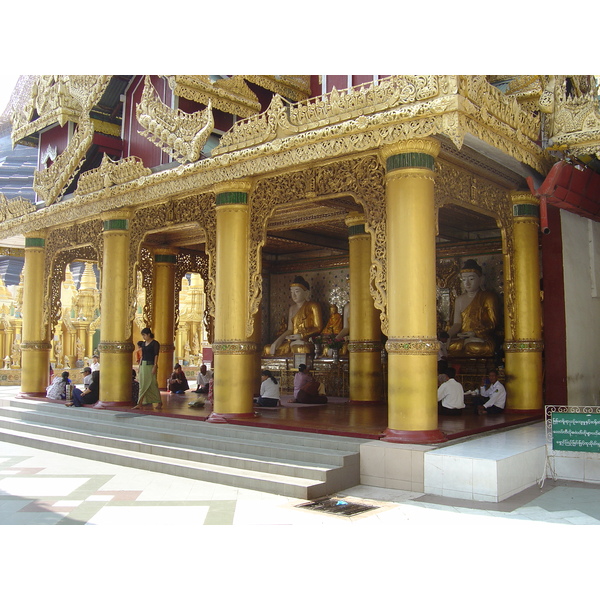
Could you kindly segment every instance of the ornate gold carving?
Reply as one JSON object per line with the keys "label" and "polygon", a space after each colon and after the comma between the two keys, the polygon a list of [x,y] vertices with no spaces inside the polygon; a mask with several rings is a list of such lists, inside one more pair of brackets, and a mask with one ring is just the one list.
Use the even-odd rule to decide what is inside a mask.
{"label": "ornate gold carving", "polygon": [[426,138],[424,139],[409,139],[396,142],[392,144],[387,144],[381,148],[380,152],[383,160],[395,155],[400,154],[413,153],[426,154],[435,158],[439,154],[441,145],[439,141],[431,138]]}
{"label": "ornate gold carving", "polygon": [[62,126],[68,121],[78,122],[82,116],[89,119],[89,111],[100,99],[112,76],[64,75],[43,75],[37,77],[32,87],[30,98],[20,110],[15,110],[11,116],[12,122],[12,138],[13,144],[34,133],[39,132],[49,126],[58,123]]}
{"label": "ornate gold carving", "polygon": [[[194,253],[187,251],[180,251],[177,257],[177,261],[175,283],[175,297],[178,298],[181,291],[182,280],[186,273],[198,273],[203,281],[205,292],[210,286],[207,285],[209,277],[209,259],[206,254]],[[212,340],[213,320],[210,314],[207,301],[203,319],[204,326],[208,334],[208,338],[209,344]],[[178,329],[180,316],[179,309],[179,303],[176,303],[175,324],[175,332]]]}
{"label": "ornate gold carving", "polygon": [[[113,342],[101,341],[98,346],[98,350],[102,353],[111,354],[131,354],[135,350],[135,346],[131,342],[127,341],[119,342]],[[162,344],[161,349],[162,351]]]}
{"label": "ornate gold carving", "polygon": [[547,115],[547,129],[550,138],[548,142],[550,149],[559,149],[574,152],[578,155],[600,153],[600,105],[598,99],[598,84],[595,77],[590,75],[578,75],[566,76],[550,76],[544,93],[540,101],[540,107]]}
{"label": "ornate gold carving", "polygon": [[542,340],[528,339],[521,339],[519,340],[509,340],[505,341],[504,346],[505,352],[513,353],[532,352],[536,352],[540,353],[543,351],[544,345]]}
{"label": "ornate gold carving", "polygon": [[66,148],[49,167],[41,171],[35,171],[33,189],[45,202],[46,206],[53,204],[65,190],[74,178],[84,161],[87,151],[92,144],[94,130],[90,119],[82,119],[77,130]]}
{"label": "ornate gold carving", "polygon": [[348,342],[348,350],[350,353],[367,352],[371,352],[380,353],[384,346],[381,341],[367,340],[354,340]]}
{"label": "ornate gold carving", "polygon": [[434,338],[423,338],[410,337],[406,338],[389,338],[385,344],[385,348],[388,354],[428,355],[431,354],[437,354],[439,349],[439,342]]}
{"label": "ornate gold carving", "polygon": [[243,75],[244,79],[282,96],[283,97],[295,102],[309,98],[311,94],[310,76],[304,75]]}
{"label": "ornate gold carving", "polygon": [[285,203],[313,197],[344,194],[354,196],[363,207],[366,221],[365,228],[371,233],[372,255],[371,278],[371,293],[374,298],[376,307],[381,310],[382,328],[387,332],[386,299],[386,254],[384,169],[375,156],[366,156],[361,158],[329,164],[319,167],[258,180],[250,196],[249,253],[249,279],[248,286],[250,297],[246,324],[248,338],[253,334],[253,316],[258,311],[262,295],[262,249],[266,240],[267,223],[277,207]]}
{"label": "ornate gold carving", "polygon": [[118,138],[121,138],[121,126],[117,124],[105,121],[101,121],[96,119],[91,119],[94,127],[94,131],[110,136]]}
{"label": "ornate gold carving", "polygon": [[92,169],[81,174],[75,192],[75,196],[80,196],[92,193],[112,186],[119,185],[138,180],[151,174],[151,170],[144,167],[141,159],[133,156],[114,161],[105,154],[99,167]]}
{"label": "ornate gold carving", "polygon": [[228,354],[241,355],[254,354],[259,351],[259,346],[257,343],[243,340],[219,340],[212,343],[212,349],[215,354]]}
{"label": "ornate gold carving", "polygon": [[35,206],[28,200],[20,196],[9,199],[2,193],[0,193],[0,221],[3,221],[17,218],[35,211]]}
{"label": "ornate gold carving", "polygon": [[21,351],[47,351],[52,349],[52,344],[43,340],[38,341],[34,341],[22,342],[20,346]]}
{"label": "ornate gold carving", "polygon": [[226,79],[219,79],[213,82],[205,75],[174,75],[166,77],[170,87],[176,95],[201,104],[207,105],[211,102],[213,107],[227,113],[234,114],[243,118],[248,117],[260,111],[261,106],[257,98],[243,80],[242,76],[237,75]]}
{"label": "ornate gold carving", "polygon": [[45,267],[44,272],[49,275],[46,283],[47,291],[44,295],[44,300],[42,324],[42,338],[47,331],[53,331],[61,317],[61,285],[65,278],[65,269],[69,263],[79,260],[98,261],[100,268],[102,264],[103,241],[102,236],[102,221],[98,220],[75,224],[51,231],[46,238],[45,253]]}
{"label": "ornate gold carving", "polygon": [[201,152],[214,127],[214,123],[210,99],[206,109],[192,114],[188,114],[178,109],[174,110],[166,106],[157,95],[147,74],[140,104],[136,108],[137,120],[144,129],[138,132],[148,139],[159,148],[168,153],[173,159],[182,163],[197,161],[201,156]]}
{"label": "ornate gold carving", "polygon": [[[197,258],[192,259],[192,254],[183,260],[181,269],[190,267],[191,271],[200,273],[204,279],[206,299],[206,307],[204,321],[210,336],[215,313],[215,294],[216,266],[214,258],[216,254],[216,239],[212,232],[216,231],[215,195],[211,193],[181,198],[157,205],[142,208],[135,213],[130,222],[130,240],[129,279],[130,285],[129,300],[131,323],[135,315],[137,290],[136,268],[142,272],[142,285],[146,291],[146,304],[143,310],[145,324],[150,325],[153,321],[153,301],[152,260],[150,252],[142,246],[143,239],[148,232],[155,230],[157,224],[188,224],[196,221],[206,234],[205,248],[208,266],[201,264],[203,259]],[[180,286],[182,281],[176,281],[176,286]]]}

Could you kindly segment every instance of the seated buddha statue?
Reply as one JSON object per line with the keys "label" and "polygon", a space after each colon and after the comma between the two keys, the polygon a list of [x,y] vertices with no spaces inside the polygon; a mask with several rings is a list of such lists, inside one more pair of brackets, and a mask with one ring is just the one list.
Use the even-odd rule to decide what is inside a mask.
{"label": "seated buddha statue", "polygon": [[474,259],[468,259],[460,272],[460,278],[465,292],[456,298],[453,323],[448,332],[450,337],[448,347],[448,356],[463,356],[472,357],[493,355],[497,344],[496,333],[499,323],[500,313],[497,295],[493,292],[481,289],[482,279],[482,269]]}
{"label": "seated buddha statue", "polygon": [[287,329],[271,344],[266,346],[263,351],[263,356],[283,356],[295,354],[313,353],[314,345],[308,341],[311,336],[321,331],[323,327],[320,304],[308,300],[310,293],[310,286],[302,277],[297,276],[289,287],[293,303],[289,308]]}
{"label": "seated buddha statue", "polygon": [[[344,340],[338,337],[343,328],[343,317],[338,311],[337,305],[331,303],[330,308],[330,316],[327,323],[321,332],[322,336],[332,337],[337,340]],[[329,350],[326,345],[322,353],[324,356],[330,354]]]}

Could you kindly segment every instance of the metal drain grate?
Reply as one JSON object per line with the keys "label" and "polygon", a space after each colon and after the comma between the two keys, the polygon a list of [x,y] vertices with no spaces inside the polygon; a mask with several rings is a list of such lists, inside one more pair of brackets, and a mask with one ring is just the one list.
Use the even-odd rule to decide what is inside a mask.
{"label": "metal drain grate", "polygon": [[380,507],[366,505],[350,502],[337,498],[327,498],[316,501],[302,504],[296,506],[297,508],[301,508],[338,515],[347,516],[352,516],[371,510],[376,509]]}

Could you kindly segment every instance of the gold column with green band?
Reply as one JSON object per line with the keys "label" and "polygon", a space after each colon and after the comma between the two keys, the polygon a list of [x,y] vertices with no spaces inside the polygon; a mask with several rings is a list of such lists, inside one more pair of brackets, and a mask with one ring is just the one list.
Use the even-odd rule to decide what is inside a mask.
{"label": "gold column with green band", "polygon": [[247,302],[249,297],[248,282],[249,256],[249,216],[248,195],[251,183],[244,181],[224,183],[216,187],[216,267],[214,340],[213,344],[215,377],[214,382],[214,412],[207,418],[211,422],[224,422],[236,416],[253,416],[253,392],[256,379],[256,354],[259,348],[256,342],[246,337]]}
{"label": "gold column with green band", "polygon": [[129,214],[126,210],[105,215],[103,231],[103,248],[101,313],[103,317],[101,323],[101,341],[99,345],[101,371],[99,402],[95,407],[125,406],[131,404],[131,364],[134,347],[131,341],[131,325],[128,321],[129,311],[129,247],[130,243]]}
{"label": "gold column with green band", "polygon": [[21,369],[21,392],[27,393],[41,394],[45,392],[49,382],[50,352],[51,348],[50,337],[47,324],[43,323],[43,308],[44,304],[46,279],[45,274],[45,233],[38,231],[25,238],[25,256],[23,282],[23,315]]}
{"label": "gold column with green band", "polygon": [[350,366],[349,375],[349,393],[351,402],[378,402],[383,400],[383,374],[381,358],[381,329],[379,315],[370,292],[371,236],[365,230],[365,215],[357,212],[349,214],[345,221],[348,227],[349,243],[350,285],[349,353]]}
{"label": "gold column with green band", "polygon": [[437,367],[435,249],[434,173],[435,159],[441,149],[438,141],[431,139],[406,140],[383,148],[381,154],[386,166],[387,254],[387,296],[388,340],[386,347],[388,354],[388,427],[385,432],[384,441],[404,443],[434,443],[446,439],[438,428],[437,405]]}
{"label": "gold column with green band", "polygon": [[177,252],[167,248],[155,249],[154,256],[154,273],[153,296],[154,305],[153,309],[154,321],[152,328],[156,340],[162,345],[158,360],[157,380],[159,388],[163,389],[167,387],[167,379],[170,375],[174,367],[175,307],[175,278],[177,259]]}
{"label": "gold column with green band", "polygon": [[[527,192],[513,192],[510,197],[513,204],[513,251],[514,282],[506,282],[506,290],[512,283],[514,295],[514,323],[506,322],[505,363],[507,378],[507,411],[538,411],[543,408],[542,381],[542,315],[540,291],[539,246],[539,200]],[[514,327],[514,340],[511,336]]]}

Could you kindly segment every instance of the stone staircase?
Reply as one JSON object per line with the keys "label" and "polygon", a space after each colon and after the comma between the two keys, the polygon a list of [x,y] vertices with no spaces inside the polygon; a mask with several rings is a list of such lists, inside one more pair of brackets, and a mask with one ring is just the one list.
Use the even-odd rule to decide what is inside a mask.
{"label": "stone staircase", "polygon": [[297,498],[314,499],[360,484],[359,449],[363,439],[277,430],[269,428],[208,423],[201,421],[89,408],[71,408],[44,401],[15,398],[0,408],[0,440],[99,461]]}

